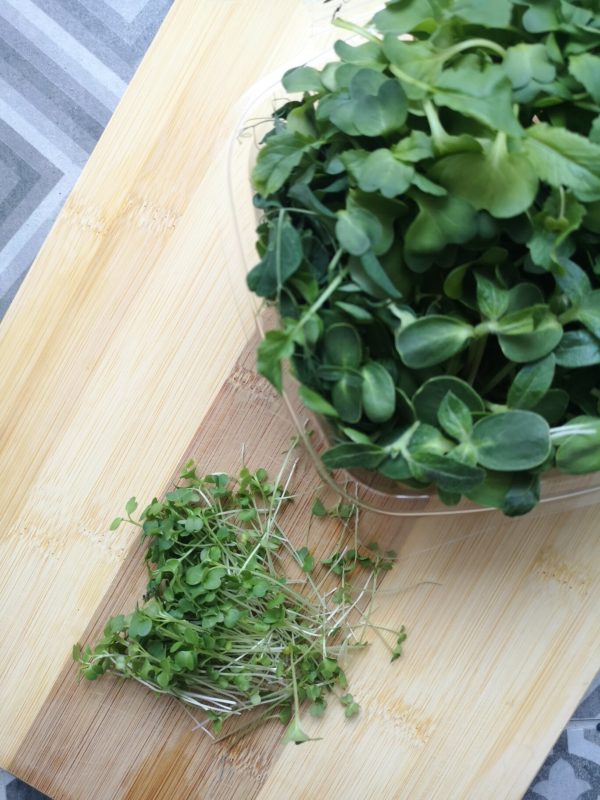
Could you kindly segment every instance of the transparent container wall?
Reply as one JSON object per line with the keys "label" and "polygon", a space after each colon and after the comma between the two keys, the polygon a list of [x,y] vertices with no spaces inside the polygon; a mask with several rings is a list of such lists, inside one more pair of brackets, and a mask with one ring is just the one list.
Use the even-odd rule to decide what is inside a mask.
{"label": "transparent container wall", "polygon": [[[260,215],[252,204],[253,193],[250,181],[250,175],[263,137],[272,126],[271,117],[273,110],[283,104],[287,98],[280,82],[283,69],[260,82],[242,99],[240,117],[231,139],[228,155],[228,188],[231,230],[235,255],[229,262],[232,282],[245,282],[246,273],[256,264],[255,231]],[[298,401],[296,380],[287,374],[282,401],[290,414],[311,458],[324,481],[337,491],[366,509],[392,516],[450,515],[480,513],[501,515],[496,509],[483,508],[465,499],[452,508],[443,504],[435,493],[418,493],[370,470],[339,471],[332,475],[326,471],[318,454],[330,445],[326,424]],[[542,477],[541,502],[528,516],[592,505],[600,501],[600,473],[578,476],[565,475],[556,471],[550,471]],[[247,301],[254,309],[258,333],[262,336],[265,329],[277,325],[273,309],[266,311],[257,297],[247,291]],[[305,62],[318,67],[335,57],[331,50]],[[356,43],[356,37],[339,36],[352,43]],[[382,4],[361,4],[375,9]]]}

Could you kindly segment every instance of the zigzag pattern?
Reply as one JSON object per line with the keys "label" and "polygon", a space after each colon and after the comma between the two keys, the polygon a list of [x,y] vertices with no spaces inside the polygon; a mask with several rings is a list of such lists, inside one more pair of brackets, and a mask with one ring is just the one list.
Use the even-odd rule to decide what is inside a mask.
{"label": "zigzag pattern", "polygon": [[1,0],[0,5],[0,319],[8,307],[94,146],[173,0]]}

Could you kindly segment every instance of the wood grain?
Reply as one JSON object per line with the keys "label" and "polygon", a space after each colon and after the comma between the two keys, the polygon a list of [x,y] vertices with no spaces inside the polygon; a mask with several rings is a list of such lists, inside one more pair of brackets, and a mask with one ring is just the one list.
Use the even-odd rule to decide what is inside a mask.
{"label": "wood grain", "polygon": [[[322,722],[306,721],[323,743],[283,748],[278,726],[268,727],[238,744],[211,745],[180,708],[137,687],[108,679],[80,686],[69,658],[72,642],[97,636],[107,616],[130,608],[141,593],[145,579],[136,536],[126,531],[110,535],[105,527],[132,493],[142,501],[165,489],[187,455],[197,456],[203,469],[238,469],[243,445],[253,465],[276,466],[293,430],[290,420],[268,386],[253,375],[252,312],[240,274],[226,196],[225,152],[243,92],[262,75],[304,59],[324,46],[323,5],[295,0],[177,0],[0,329],[0,368],[5,388],[0,398],[0,468],[2,472],[0,718],[0,763],[59,800],[146,798],[398,798],[468,800],[519,798],[600,665],[600,541],[595,508],[553,510],[511,523],[495,515],[399,521],[367,514],[364,530],[399,553],[398,567],[386,578],[376,614],[382,625],[405,623],[410,631],[404,658],[391,666],[379,641],[350,665],[350,679],[364,709],[360,718],[348,723],[334,707]],[[302,542],[309,500],[298,502],[288,524]],[[301,464],[296,479],[307,492],[319,482],[308,461]],[[380,3],[349,2],[344,13],[359,19]],[[241,224],[244,247],[252,249],[252,211]],[[245,173],[241,171],[233,191],[249,193]],[[336,535],[324,522],[319,534],[325,543]]]}

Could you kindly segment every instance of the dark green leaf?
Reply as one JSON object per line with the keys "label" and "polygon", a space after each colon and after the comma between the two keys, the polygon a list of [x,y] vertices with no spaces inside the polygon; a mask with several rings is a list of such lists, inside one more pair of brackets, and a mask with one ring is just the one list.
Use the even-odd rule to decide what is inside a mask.
{"label": "dark green leaf", "polygon": [[345,323],[340,323],[332,326],[326,330],[324,338],[324,352],[329,364],[341,367],[357,368],[360,364],[362,359],[362,346],[361,339],[356,329]]}
{"label": "dark green leaf", "polygon": [[386,458],[386,453],[384,449],[374,444],[370,445],[353,443],[344,443],[335,446],[324,453],[322,457],[323,463],[327,468],[332,470],[342,468],[357,468],[374,469]]}
{"label": "dark green leaf", "polygon": [[254,186],[258,192],[264,196],[272,195],[280,189],[303,159],[304,155],[314,147],[314,143],[298,133],[282,133],[271,136],[266,144],[259,152],[252,176]]}
{"label": "dark green leaf", "polygon": [[413,402],[417,416],[422,422],[432,425],[438,425],[438,413],[441,403],[449,391],[454,395],[472,412],[481,412],[485,409],[483,402],[475,390],[466,382],[458,378],[450,376],[441,376],[430,379],[423,384],[413,397]]}
{"label": "dark green leaf", "polygon": [[467,241],[476,234],[476,213],[472,206],[460,198],[452,197],[435,197],[419,192],[414,192],[414,196],[419,208],[418,214],[407,230],[405,236],[405,245],[406,249],[417,254],[437,253],[449,244],[459,244]]}
{"label": "dark green leaf", "polygon": [[507,403],[510,408],[530,410],[536,407],[550,388],[554,377],[556,360],[552,353],[544,358],[524,367],[518,372],[508,392]]}
{"label": "dark green leaf", "polygon": [[600,364],[600,340],[595,336],[586,330],[570,330],[565,332],[560,342],[555,351],[556,362],[559,366],[567,368],[580,368]]}
{"label": "dark green leaf", "polygon": [[433,454],[422,453],[415,456],[412,461],[418,466],[420,472],[431,482],[435,482],[438,487],[447,492],[453,492],[461,494],[472,490],[482,482],[485,474],[483,470],[463,464],[446,456]]}
{"label": "dark green leaf", "polygon": [[294,351],[294,344],[290,336],[287,332],[279,330],[272,330],[267,332],[264,338],[258,347],[257,354],[257,368],[258,372],[270,381],[277,391],[281,392],[283,387],[282,374],[282,360],[291,357]]}
{"label": "dark green leaf", "polygon": [[365,414],[372,422],[381,423],[385,422],[393,416],[396,405],[396,396],[394,382],[389,372],[380,363],[372,361],[362,367],[361,373],[362,379],[362,403]]}
{"label": "dark green leaf", "polygon": [[460,320],[450,317],[432,315],[417,320],[413,323],[400,329],[396,336],[396,347],[404,364],[412,368],[421,369],[441,363],[462,350],[472,338],[474,333],[472,326]]}
{"label": "dark green leaf", "polygon": [[440,404],[437,414],[439,424],[446,433],[455,439],[462,441],[470,436],[472,429],[472,419],[471,412],[468,406],[456,395],[452,391],[448,391]]}
{"label": "dark green leaf", "polygon": [[358,376],[351,373],[346,373],[333,385],[331,395],[333,404],[341,419],[348,423],[354,424],[360,421],[362,414],[362,379]]}
{"label": "dark green leaf", "polygon": [[321,395],[305,386],[299,386],[298,393],[305,406],[315,413],[323,415],[337,417],[338,413],[334,407]]}
{"label": "dark green leaf", "polygon": [[247,276],[248,287],[260,297],[271,297],[298,271],[303,259],[303,251],[301,235],[290,220],[288,214],[280,213],[277,220],[270,228],[268,247],[260,263],[249,272]]}
{"label": "dark green leaf", "polygon": [[556,459],[557,468],[563,472],[570,474],[584,474],[600,470],[600,420],[596,417],[581,416],[570,420],[568,424],[562,427],[562,431],[573,430],[572,434],[565,437],[561,435],[556,441],[558,448]]}
{"label": "dark green leaf", "polygon": [[539,415],[529,411],[508,411],[483,418],[476,423],[473,430],[472,441],[477,450],[479,464],[488,469],[503,472],[508,472],[531,469],[543,463],[550,453],[550,434],[547,422]]}

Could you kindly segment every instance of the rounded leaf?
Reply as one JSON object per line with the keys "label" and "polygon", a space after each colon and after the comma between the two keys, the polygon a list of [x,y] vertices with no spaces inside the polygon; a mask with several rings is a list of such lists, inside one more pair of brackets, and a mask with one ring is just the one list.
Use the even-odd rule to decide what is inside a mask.
{"label": "rounded leaf", "polygon": [[362,402],[365,414],[372,422],[379,423],[385,422],[393,416],[396,405],[396,395],[394,382],[390,374],[383,365],[376,362],[370,362],[361,369],[362,381]]}
{"label": "rounded leaf", "polygon": [[324,337],[324,354],[327,361],[330,365],[355,368],[360,365],[362,358],[362,348],[361,339],[357,331],[351,326],[345,323],[334,324],[327,330]]}
{"label": "rounded leaf", "polygon": [[509,411],[488,416],[478,421],[473,428],[472,441],[477,450],[478,463],[488,469],[503,472],[508,472],[531,469],[540,465],[547,459],[551,451],[550,430],[547,421],[538,414],[528,411]]}
{"label": "rounded leaf", "polygon": [[458,378],[450,376],[440,376],[427,380],[413,396],[413,403],[418,419],[431,425],[437,425],[438,419],[438,410],[444,398],[449,391],[462,401],[471,412],[480,412],[484,410],[484,405],[482,400],[474,389],[466,382]]}
{"label": "rounded leaf", "polygon": [[451,317],[432,315],[418,319],[413,323],[400,329],[396,335],[396,347],[404,364],[410,368],[421,369],[440,364],[465,348],[473,336],[474,330],[472,326],[465,322]]}
{"label": "rounded leaf", "polygon": [[556,466],[560,471],[570,474],[585,474],[600,470],[600,419],[593,417],[582,416],[572,419],[562,430],[571,427],[575,430],[585,431],[573,434],[564,439],[561,436],[556,458]]}

